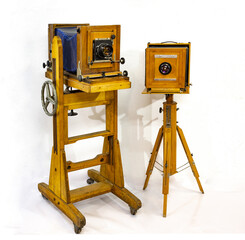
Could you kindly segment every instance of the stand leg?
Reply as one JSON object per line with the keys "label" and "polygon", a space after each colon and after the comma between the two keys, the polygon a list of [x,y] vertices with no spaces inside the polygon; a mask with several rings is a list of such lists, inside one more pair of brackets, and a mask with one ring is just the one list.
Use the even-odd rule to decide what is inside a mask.
{"label": "stand leg", "polygon": [[163,179],[163,192],[164,196],[163,207],[163,217],[166,217],[167,211],[167,195],[169,192],[169,179],[170,175],[171,157],[171,128],[165,128],[164,135],[164,155],[163,170],[164,174]]}
{"label": "stand leg", "polygon": [[[111,192],[129,205],[131,210],[131,213],[134,215],[139,208],[141,208],[142,205],[140,200],[134,195],[129,191],[126,188],[118,186],[115,184],[111,183],[108,179],[101,175],[101,173],[95,170],[91,169],[92,170],[88,170],[88,175],[89,177],[97,182],[105,182],[112,185],[112,187]],[[133,210],[133,214],[132,212]]]}
{"label": "stand leg", "polygon": [[199,175],[193,159],[190,151],[185,138],[183,132],[181,128],[177,126],[177,131],[179,136],[184,149],[189,163],[192,170],[193,174],[196,179],[198,185],[201,192],[204,193],[201,183],[199,179]]}
{"label": "stand leg", "polygon": [[76,228],[80,231],[86,223],[86,219],[85,218],[80,212],[72,203],[68,203],[64,201],[51,190],[47,184],[43,183],[39,183],[38,186],[39,191],[41,192],[43,196],[51,202],[59,209],[69,218],[70,218]]}
{"label": "stand leg", "polygon": [[146,177],[143,189],[144,191],[148,185],[149,180],[150,176],[152,173],[156,159],[159,149],[163,136],[163,125],[159,130],[155,144],[153,150],[148,166],[146,173],[147,176]]}

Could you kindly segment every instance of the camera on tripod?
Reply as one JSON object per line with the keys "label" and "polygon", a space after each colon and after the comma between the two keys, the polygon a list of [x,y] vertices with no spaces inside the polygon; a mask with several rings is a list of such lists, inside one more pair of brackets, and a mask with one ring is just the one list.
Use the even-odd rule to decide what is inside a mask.
{"label": "camera on tripod", "polygon": [[145,85],[147,89],[147,92],[157,92],[169,94],[184,93],[189,93],[189,86],[190,88],[189,80],[190,58],[190,43],[184,43],[167,42],[163,43],[148,43],[145,53],[146,74],[145,75]]}

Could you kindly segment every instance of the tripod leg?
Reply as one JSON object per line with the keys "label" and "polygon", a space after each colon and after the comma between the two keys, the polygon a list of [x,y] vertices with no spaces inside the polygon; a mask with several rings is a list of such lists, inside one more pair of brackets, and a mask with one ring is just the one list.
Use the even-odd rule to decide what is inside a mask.
{"label": "tripod leg", "polygon": [[201,183],[199,179],[199,175],[193,159],[185,138],[183,132],[181,128],[177,126],[177,131],[179,136],[184,149],[188,160],[194,176],[195,176],[197,183],[201,192],[204,193]]}
{"label": "tripod leg", "polygon": [[163,205],[163,217],[166,217],[167,213],[167,195],[169,192],[169,179],[170,175],[171,157],[171,129],[169,128],[170,129],[165,128],[164,137],[164,155],[163,170],[164,174],[163,179],[163,192],[164,196]]}
{"label": "tripod leg", "polygon": [[145,190],[148,184],[150,176],[153,170],[153,169],[156,159],[159,149],[163,136],[163,125],[159,130],[156,141],[154,145],[153,151],[150,159],[146,173],[147,176],[146,177],[144,185],[143,190]]}

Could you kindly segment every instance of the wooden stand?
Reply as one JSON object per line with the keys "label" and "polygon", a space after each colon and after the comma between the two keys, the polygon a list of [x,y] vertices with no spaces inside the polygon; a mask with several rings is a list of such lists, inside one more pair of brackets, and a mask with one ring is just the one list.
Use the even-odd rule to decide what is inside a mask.
{"label": "wooden stand", "polygon": [[[117,133],[117,90],[99,92],[95,93],[88,93],[80,91],[75,91],[68,93],[64,93],[64,89],[63,84],[70,81],[64,78],[63,73],[63,60],[62,45],[61,41],[58,37],[54,37],[52,48],[52,61],[53,75],[52,73],[53,82],[56,87],[58,102],[56,114],[53,117],[53,146],[52,151],[49,184],[39,183],[38,188],[44,197],[49,200],[69,218],[74,222],[75,232],[79,233],[86,222],[85,218],[73,204],[73,203],[99,195],[111,192],[129,205],[132,214],[134,215],[141,206],[141,201],[124,187],[124,182],[119,143]],[[78,136],[68,137],[68,110],[95,106],[106,105],[106,130],[102,131]],[[79,162],[66,161],[65,145],[73,143],[79,140],[91,138],[99,136],[104,137],[103,152],[92,159]],[[98,182],[87,186],[72,190],[69,189],[68,172],[74,171],[94,166],[101,165],[100,172],[93,170],[88,171],[89,183]]]}
{"label": "wooden stand", "polygon": [[[167,195],[169,192],[169,177],[174,174],[178,172],[176,168],[176,129],[179,136],[187,157],[189,164],[196,179],[198,185],[201,192],[204,193],[204,192],[199,179],[199,175],[196,167],[185,138],[182,129],[176,125],[176,111],[177,111],[176,107],[177,103],[173,101],[173,94],[166,94],[166,102],[163,103],[163,126],[159,130],[157,137],[149,163],[146,173],[146,177],[143,189],[145,190],[148,184],[150,176],[153,170],[156,160],[160,145],[163,139],[163,191],[164,196],[163,207],[163,216],[166,217],[167,209]],[[160,107],[160,113],[162,110]]]}

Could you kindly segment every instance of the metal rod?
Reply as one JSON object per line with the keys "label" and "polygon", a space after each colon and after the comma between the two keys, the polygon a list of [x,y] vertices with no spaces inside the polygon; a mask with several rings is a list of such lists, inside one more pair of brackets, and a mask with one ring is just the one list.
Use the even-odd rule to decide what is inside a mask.
{"label": "metal rod", "polygon": [[186,165],[187,163],[188,165],[188,162],[184,164],[183,165],[178,167],[177,169],[178,169]]}
{"label": "metal rod", "polygon": [[162,165],[158,162],[156,160],[156,163],[162,167],[164,166]]}
{"label": "metal rod", "polygon": [[187,167],[178,171],[178,173],[190,167],[191,166],[187,166]]}
{"label": "metal rod", "polygon": [[159,169],[158,167],[154,166],[156,169],[163,173],[163,170]]}

